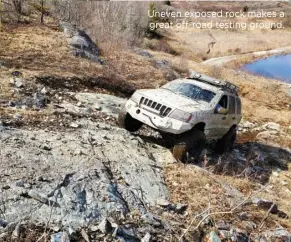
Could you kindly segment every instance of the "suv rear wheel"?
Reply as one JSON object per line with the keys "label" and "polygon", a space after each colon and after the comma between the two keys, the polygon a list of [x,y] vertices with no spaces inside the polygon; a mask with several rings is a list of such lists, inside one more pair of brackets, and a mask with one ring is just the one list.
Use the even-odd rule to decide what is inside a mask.
{"label": "suv rear wheel", "polygon": [[206,137],[203,131],[196,129],[194,129],[194,130],[187,133],[180,138],[176,143],[173,148],[173,155],[175,159],[179,160],[184,163],[188,162],[188,158],[192,158],[196,161],[198,159],[205,146],[206,141]]}
{"label": "suv rear wheel", "polygon": [[236,139],[236,130],[235,128],[231,128],[222,138],[218,140],[215,147],[215,151],[220,154],[221,154],[230,150],[231,150]]}
{"label": "suv rear wheel", "polygon": [[139,130],[142,127],[143,123],[133,118],[129,113],[121,111],[119,114],[118,118],[118,122],[120,127],[125,129],[129,131],[130,132],[135,132]]}

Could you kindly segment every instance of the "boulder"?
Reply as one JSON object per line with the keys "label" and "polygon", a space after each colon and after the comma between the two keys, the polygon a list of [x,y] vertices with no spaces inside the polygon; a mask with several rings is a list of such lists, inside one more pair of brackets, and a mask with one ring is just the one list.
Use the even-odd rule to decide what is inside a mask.
{"label": "boulder", "polygon": [[254,123],[247,121],[245,122],[241,122],[239,125],[240,128],[251,129],[255,127],[256,125]]}
{"label": "boulder", "polygon": [[65,232],[58,232],[60,233],[56,233],[51,235],[51,239],[50,242],[70,242],[70,240],[68,234]]}
{"label": "boulder", "polygon": [[265,124],[262,126],[262,129],[267,130],[279,131],[278,132],[280,131],[280,124],[278,124],[273,122],[269,122]]}
{"label": "boulder", "polygon": [[273,230],[272,230],[265,232],[262,236],[270,241],[286,241],[291,241],[291,233],[286,230],[285,228],[281,227],[280,227]]}
{"label": "boulder", "polygon": [[99,231],[100,231],[104,234],[107,234],[111,232],[112,230],[112,226],[110,222],[107,218],[104,218],[101,222],[98,227]]}
{"label": "boulder", "polygon": [[154,60],[154,66],[159,69],[165,69],[169,68],[169,62],[165,60]]}
{"label": "boulder", "polygon": [[137,48],[136,50],[135,48],[135,52],[139,55],[143,56],[144,57],[153,58],[153,55],[148,52],[148,51],[141,49]]}
{"label": "boulder", "polygon": [[264,210],[270,210],[270,212],[274,214],[278,213],[279,209],[278,211],[278,205],[275,203],[274,202],[263,199],[261,199],[255,198],[251,201],[260,208]]}
{"label": "boulder", "polygon": [[0,227],[4,227],[3,228],[7,226],[7,222],[4,220],[0,218]]}
{"label": "boulder", "polygon": [[259,132],[256,136],[256,140],[267,145],[278,147],[280,147],[280,144],[279,146],[278,142],[280,138],[280,136],[278,132],[279,131],[273,130],[264,130],[266,131]]}
{"label": "boulder", "polygon": [[8,65],[5,61],[1,60],[0,61],[0,68],[4,68],[8,67]]}
{"label": "boulder", "polygon": [[152,240],[151,239],[151,235],[149,233],[145,233],[147,234],[141,239],[141,242],[151,242]]}
{"label": "boulder", "polygon": [[215,231],[211,231],[207,237],[207,241],[210,242],[221,242],[221,240],[218,235],[217,235]]}
{"label": "boulder", "polygon": [[89,36],[84,30],[80,30],[75,26],[67,22],[61,22],[60,25],[60,29],[66,34],[67,38],[68,45],[72,48],[72,52],[74,56],[77,56],[82,58],[86,58],[92,61],[100,63],[103,63],[102,59],[99,58],[100,52],[99,48],[97,46],[92,40]]}
{"label": "boulder", "polygon": [[21,77],[14,77],[14,83],[15,87],[20,88],[22,88],[24,85],[24,79]]}

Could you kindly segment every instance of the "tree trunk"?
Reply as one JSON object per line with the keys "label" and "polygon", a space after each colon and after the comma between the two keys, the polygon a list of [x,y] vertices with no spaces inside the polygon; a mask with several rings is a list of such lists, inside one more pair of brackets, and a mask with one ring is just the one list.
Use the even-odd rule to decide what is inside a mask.
{"label": "tree trunk", "polygon": [[22,0],[14,0],[12,1],[16,12],[19,14],[22,14]]}
{"label": "tree trunk", "polygon": [[2,10],[3,12],[2,0],[0,0],[0,31],[2,28]]}
{"label": "tree trunk", "polygon": [[41,0],[41,24],[45,23],[44,22],[44,0]]}

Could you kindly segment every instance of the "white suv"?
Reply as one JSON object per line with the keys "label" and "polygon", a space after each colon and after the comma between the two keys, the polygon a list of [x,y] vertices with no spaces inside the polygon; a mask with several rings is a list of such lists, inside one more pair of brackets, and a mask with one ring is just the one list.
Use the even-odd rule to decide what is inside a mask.
{"label": "white suv", "polygon": [[206,140],[217,140],[216,146],[216,150],[221,153],[230,149],[235,141],[237,127],[241,119],[241,102],[238,93],[238,87],[228,82],[219,80],[196,72],[193,72],[189,78],[179,79],[170,82],[158,89],[145,89],[137,90],[127,102],[124,108],[119,115],[119,125],[131,132],[139,130],[143,124],[145,124],[159,131],[163,137],[170,138],[175,141],[173,151],[174,157],[182,161],[186,161],[190,157],[197,159],[204,148]]}

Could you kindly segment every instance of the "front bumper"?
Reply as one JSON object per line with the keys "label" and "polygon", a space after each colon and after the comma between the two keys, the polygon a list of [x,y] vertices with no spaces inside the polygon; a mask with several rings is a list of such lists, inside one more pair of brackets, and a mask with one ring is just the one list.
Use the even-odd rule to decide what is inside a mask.
{"label": "front bumper", "polygon": [[193,125],[178,120],[167,117],[162,117],[158,114],[144,108],[148,108],[146,107],[140,107],[138,104],[131,100],[128,100],[125,106],[126,110],[132,117],[149,126],[155,129],[161,130],[161,131],[174,134],[180,134],[185,132],[191,129]]}

